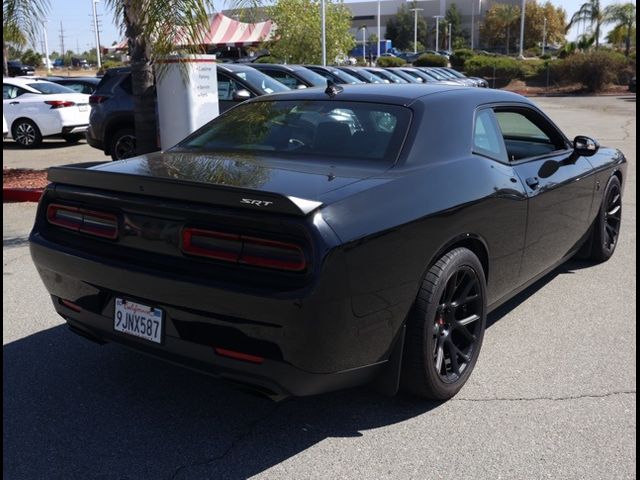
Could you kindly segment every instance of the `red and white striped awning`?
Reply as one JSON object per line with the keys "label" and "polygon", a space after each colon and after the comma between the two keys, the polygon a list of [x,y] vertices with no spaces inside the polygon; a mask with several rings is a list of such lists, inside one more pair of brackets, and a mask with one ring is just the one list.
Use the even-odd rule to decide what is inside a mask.
{"label": "red and white striped awning", "polygon": [[253,24],[241,22],[230,18],[220,13],[218,13],[213,16],[210,28],[205,37],[205,43],[209,45],[216,45],[239,46],[257,45],[271,38],[275,27],[274,23],[270,20]]}

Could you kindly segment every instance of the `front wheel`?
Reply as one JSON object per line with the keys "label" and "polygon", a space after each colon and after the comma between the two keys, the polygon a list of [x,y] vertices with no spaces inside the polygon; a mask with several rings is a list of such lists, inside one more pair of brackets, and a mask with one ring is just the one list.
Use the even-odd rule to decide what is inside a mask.
{"label": "front wheel", "polygon": [[482,343],[486,324],[486,282],[482,265],[476,255],[466,248],[457,248],[444,255],[433,265],[424,278],[413,309],[408,319],[401,379],[402,388],[410,392],[430,399],[445,400],[454,396],[467,381],[477,361]]}

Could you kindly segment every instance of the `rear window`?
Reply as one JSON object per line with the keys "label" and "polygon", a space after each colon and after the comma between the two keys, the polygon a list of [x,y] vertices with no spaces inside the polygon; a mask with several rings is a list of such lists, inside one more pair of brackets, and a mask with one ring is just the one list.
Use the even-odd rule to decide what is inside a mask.
{"label": "rear window", "polygon": [[409,109],[402,106],[329,100],[325,101],[274,101],[254,102],[238,106],[204,126],[174,148],[178,150],[209,151],[271,152],[295,156],[297,160],[306,157],[333,157],[394,162],[397,157],[410,122],[411,114]]}
{"label": "rear window", "polygon": [[64,86],[49,82],[39,82],[35,83],[30,83],[26,85],[36,90],[41,93],[46,94],[54,94],[75,93],[74,91]]}
{"label": "rear window", "polygon": [[232,71],[233,75],[234,75],[246,83],[251,87],[257,90],[261,94],[267,94],[286,91],[290,89],[288,87],[259,71],[254,69],[248,69],[245,71]]}

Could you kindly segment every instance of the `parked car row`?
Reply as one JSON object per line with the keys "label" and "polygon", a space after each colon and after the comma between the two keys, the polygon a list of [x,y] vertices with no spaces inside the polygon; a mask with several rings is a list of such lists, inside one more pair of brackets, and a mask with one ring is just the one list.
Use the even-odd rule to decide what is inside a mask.
{"label": "parked car row", "polygon": [[[53,135],[61,136],[71,143],[79,140],[85,131],[88,143],[116,160],[130,157],[136,154],[131,76],[129,66],[108,70],[104,77],[39,77],[4,79],[4,108],[12,111],[7,116],[10,136],[22,147],[34,147],[39,145],[43,137]],[[370,67],[262,64],[242,64],[224,63],[217,66],[219,109],[221,113],[243,101],[266,94],[301,88],[326,87],[328,81],[337,84],[439,84],[455,86],[488,86],[483,79],[471,79],[452,69],[429,67],[392,67],[388,68]],[[72,131],[51,115],[66,115],[72,110],[60,110],[67,107],[50,107],[41,95],[74,93],[88,95],[82,99],[82,114],[90,119],[75,119]],[[49,87],[39,94],[24,86],[33,83],[42,86],[58,84],[54,87]],[[40,110],[46,110],[49,115],[46,120],[40,112],[36,115],[33,105],[38,105]],[[78,101],[73,101],[73,107],[80,113]]]}

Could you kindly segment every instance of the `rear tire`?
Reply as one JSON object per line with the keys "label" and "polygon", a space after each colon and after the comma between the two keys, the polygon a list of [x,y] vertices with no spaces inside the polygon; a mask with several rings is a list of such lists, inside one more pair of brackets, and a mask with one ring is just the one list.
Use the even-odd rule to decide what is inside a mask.
{"label": "rear tire", "polygon": [[136,137],[133,128],[123,128],[115,132],[111,139],[110,148],[111,156],[113,160],[120,160],[133,157],[136,155]]}
{"label": "rear tire", "polygon": [[38,146],[42,143],[42,136],[40,130],[34,122],[28,119],[25,118],[15,121],[12,127],[12,136],[15,142],[22,148],[34,148]]}
{"label": "rear tire", "polygon": [[610,178],[605,189],[601,206],[593,226],[590,258],[597,262],[603,262],[608,260],[613,254],[617,245],[620,231],[622,208],[622,196],[620,180],[615,175]]}
{"label": "rear tire", "polygon": [[483,339],[486,322],[486,282],[482,265],[474,253],[465,248],[456,248],[441,257],[426,274],[414,306],[408,318],[401,378],[401,385],[404,390],[429,399],[444,400],[451,398],[461,389],[468,379],[478,358]]}

